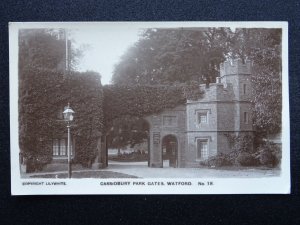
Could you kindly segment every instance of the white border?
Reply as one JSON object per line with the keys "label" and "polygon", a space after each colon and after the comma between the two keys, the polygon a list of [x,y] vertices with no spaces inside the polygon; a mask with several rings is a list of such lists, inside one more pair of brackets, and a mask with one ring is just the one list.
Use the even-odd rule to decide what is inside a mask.
{"label": "white border", "polygon": [[[11,195],[46,195],[53,194],[58,195],[62,194],[66,195],[77,194],[286,194],[290,193],[290,139],[289,108],[288,69],[288,22],[260,22],[255,22],[25,22],[9,23],[9,50],[10,88],[10,132],[11,154]],[[252,178],[186,178],[170,179],[166,178],[148,179],[94,179],[96,178],[85,179],[21,179],[19,164],[18,109],[18,30],[26,28],[62,28],[75,29],[79,26],[83,26],[87,28],[95,26],[100,26],[115,27],[120,26],[129,28],[146,28],[181,27],[233,27],[256,28],[282,28],[282,100],[283,104],[282,115],[282,156],[281,173],[280,177]],[[132,181],[155,182],[180,181],[192,182],[192,186],[155,186],[151,185],[137,186],[132,185]],[[104,181],[131,182],[131,185],[119,186],[104,186],[99,183]],[[23,182],[45,182],[41,185],[23,185]],[[50,182],[65,182],[66,185],[50,186]],[[215,184],[211,186],[205,185],[199,187],[198,182],[206,183],[211,181]]]}

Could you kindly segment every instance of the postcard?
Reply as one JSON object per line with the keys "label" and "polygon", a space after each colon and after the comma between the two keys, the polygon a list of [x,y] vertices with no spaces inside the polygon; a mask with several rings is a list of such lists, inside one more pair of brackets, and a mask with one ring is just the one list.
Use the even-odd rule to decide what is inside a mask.
{"label": "postcard", "polygon": [[290,194],[290,148],[288,72],[288,22],[11,22],[9,27],[11,174],[11,195],[146,194]]}

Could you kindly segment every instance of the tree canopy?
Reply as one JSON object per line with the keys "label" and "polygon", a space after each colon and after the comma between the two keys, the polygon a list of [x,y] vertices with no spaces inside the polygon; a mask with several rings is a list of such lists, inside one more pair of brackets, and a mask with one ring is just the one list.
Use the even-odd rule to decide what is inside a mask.
{"label": "tree canopy", "polygon": [[120,61],[115,67],[112,82],[119,85],[167,85],[188,84],[192,82],[200,83],[215,82],[215,78],[219,75],[219,67],[220,63],[226,60],[239,58],[243,60],[248,59],[253,60],[253,97],[255,117],[255,124],[258,130],[265,133],[269,133],[278,132],[281,128],[281,36],[281,29],[245,28],[239,28],[232,30],[229,28],[172,28],[164,29],[146,29],[140,37],[139,41],[130,48],[122,57]]}
{"label": "tree canopy", "polygon": [[213,81],[218,74],[218,70],[219,64],[225,60],[226,47],[227,43],[227,35],[228,29],[224,28],[211,28],[193,29],[179,28],[177,29],[148,29],[144,31],[139,41],[126,52],[119,63],[115,68],[112,80],[114,84],[163,84],[186,83],[193,81],[201,82],[202,80],[207,78]]}
{"label": "tree canopy", "polygon": [[254,112],[255,118],[254,122],[258,132],[267,133],[278,133],[281,129],[282,93],[282,85],[281,81],[282,71],[281,45],[282,35],[281,29],[257,29],[237,29],[233,37],[231,48],[231,53],[234,57],[238,57],[244,59],[249,59],[253,61],[253,72],[252,76],[253,88],[253,94]]}

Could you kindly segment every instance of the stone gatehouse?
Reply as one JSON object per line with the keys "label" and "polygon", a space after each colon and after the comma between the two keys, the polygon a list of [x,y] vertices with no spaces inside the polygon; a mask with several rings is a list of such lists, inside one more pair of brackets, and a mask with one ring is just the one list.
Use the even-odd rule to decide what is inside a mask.
{"label": "stone gatehouse", "polygon": [[149,163],[149,167],[163,167],[163,161],[169,160],[169,166],[176,167],[195,167],[199,166],[200,162],[219,153],[230,153],[231,147],[228,138],[228,134],[235,135],[248,135],[253,136],[253,129],[251,105],[251,95],[252,91],[251,76],[251,70],[252,64],[249,60],[244,63],[240,60],[223,62],[220,66],[220,75],[215,83],[200,85],[200,88],[204,91],[204,95],[197,101],[189,101],[185,104],[172,109],[166,110],[158,114],[149,116],[145,118],[150,124]]}

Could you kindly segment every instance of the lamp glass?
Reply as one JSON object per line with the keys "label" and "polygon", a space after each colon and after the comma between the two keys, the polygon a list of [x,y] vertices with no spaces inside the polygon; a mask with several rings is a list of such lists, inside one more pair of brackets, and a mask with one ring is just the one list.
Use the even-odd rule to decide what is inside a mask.
{"label": "lamp glass", "polygon": [[74,117],[73,115],[75,112],[68,106],[64,112],[63,111],[64,119],[67,121],[72,121]]}

